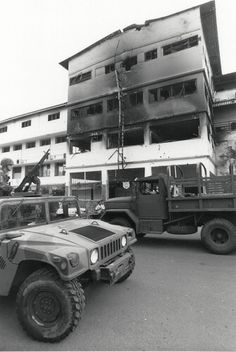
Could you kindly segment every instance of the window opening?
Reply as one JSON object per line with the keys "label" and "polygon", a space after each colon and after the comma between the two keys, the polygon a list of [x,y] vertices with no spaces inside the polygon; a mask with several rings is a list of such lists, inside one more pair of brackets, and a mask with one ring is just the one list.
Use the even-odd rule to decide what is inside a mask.
{"label": "window opening", "polygon": [[56,144],[66,142],[66,136],[58,136],[57,138],[56,136],[55,142]]}
{"label": "window opening", "polygon": [[[143,129],[139,128],[141,129],[136,129],[128,130],[124,131],[124,147],[136,145],[143,145],[144,143],[144,134]],[[108,134],[108,149],[113,148],[117,148],[118,144],[118,132],[114,133],[112,133]]]}
{"label": "window opening", "polygon": [[118,110],[119,106],[119,102],[117,98],[113,98],[108,100],[107,101],[107,112],[114,111],[114,110]]}
{"label": "window opening", "polygon": [[10,146],[7,146],[2,148],[2,153],[5,153],[10,151]]}
{"label": "window opening", "polygon": [[149,101],[149,103],[152,103],[158,101],[158,89],[156,88],[154,89],[152,89],[148,91]]}
{"label": "window opening", "polygon": [[109,64],[105,66],[105,74],[109,74],[110,72],[115,71],[115,64],[113,63],[111,64]]}
{"label": "window opening", "polygon": [[86,152],[91,151],[91,137],[88,137],[86,138],[81,139],[83,138],[77,140],[73,140],[71,143],[72,149],[72,154],[78,153],[82,153]]}
{"label": "window opening", "polygon": [[35,146],[35,142],[33,140],[32,142],[28,142],[26,143],[26,147],[27,149],[32,148],[36,147]]}
{"label": "window opening", "polygon": [[163,55],[167,55],[183,50],[193,47],[198,45],[198,35],[197,35],[189,38],[172,43],[165,46],[163,46]]}
{"label": "window opening", "polygon": [[133,106],[143,104],[143,92],[137,92],[129,94],[130,105],[131,104]]}
{"label": "window opening", "polygon": [[22,150],[22,145],[20,144],[16,145],[14,145],[13,148],[14,151],[18,150]]}
{"label": "window opening", "polygon": [[195,119],[197,120],[191,120],[168,123],[166,123],[162,125],[150,126],[151,136],[151,143],[163,143],[176,141],[185,140],[196,138],[200,136],[199,133],[199,119]]}
{"label": "window opening", "polygon": [[157,58],[157,49],[152,49],[154,50],[151,50],[145,53],[145,61],[147,61],[152,60]]}
{"label": "window opening", "polygon": [[133,66],[137,64],[137,56],[130,56],[132,57],[127,57],[122,63],[122,65],[125,69],[126,71],[130,71],[132,67]]}
{"label": "window opening", "polygon": [[8,132],[7,131],[7,126],[3,126],[5,127],[0,128],[0,133]]}
{"label": "window opening", "polygon": [[27,120],[27,121],[22,122],[21,127],[22,125],[22,129],[23,128],[30,126],[31,126],[31,120]]}
{"label": "window opening", "polygon": [[71,117],[72,119],[84,117],[88,116],[93,115],[99,114],[103,112],[103,106],[102,102],[100,102],[86,106],[81,107],[76,109],[73,109],[71,112]]}
{"label": "window opening", "polygon": [[42,139],[44,140],[40,140],[40,146],[50,145],[51,144],[51,140],[49,139]]}
{"label": "window opening", "polygon": [[91,79],[92,75],[92,72],[91,71],[87,71],[89,72],[82,73],[74,77],[70,78],[70,85],[74,85],[85,81]]}
{"label": "window opening", "polygon": [[55,166],[55,176],[64,176],[65,174],[65,167],[64,163],[56,163]]}
{"label": "window opening", "polygon": [[50,121],[55,120],[60,118],[60,113],[58,113],[60,112],[48,115],[48,121]]}

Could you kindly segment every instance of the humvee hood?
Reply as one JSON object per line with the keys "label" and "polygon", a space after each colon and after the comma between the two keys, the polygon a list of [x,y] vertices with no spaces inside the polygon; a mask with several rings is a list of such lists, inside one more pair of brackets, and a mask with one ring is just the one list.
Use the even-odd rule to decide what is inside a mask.
{"label": "humvee hood", "polygon": [[109,236],[119,236],[126,232],[127,232],[127,228],[123,228],[118,226],[109,224],[100,220],[82,219],[75,218],[55,223],[47,224],[42,225],[20,230],[19,231],[22,235],[22,241],[24,239],[28,241],[47,242],[51,242],[54,244],[58,243],[62,244],[62,242],[69,244],[75,244],[81,246],[88,246],[88,242],[93,244],[104,239]]}

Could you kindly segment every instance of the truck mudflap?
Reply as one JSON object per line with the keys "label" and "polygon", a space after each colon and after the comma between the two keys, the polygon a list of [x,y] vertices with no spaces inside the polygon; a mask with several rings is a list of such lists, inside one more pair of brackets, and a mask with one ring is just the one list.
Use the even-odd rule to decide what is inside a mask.
{"label": "truck mudflap", "polygon": [[133,270],[134,266],[134,257],[132,253],[128,252],[126,252],[123,256],[119,257],[113,262],[105,266],[101,266],[100,269],[100,280],[107,282],[111,285],[115,283],[125,275]]}

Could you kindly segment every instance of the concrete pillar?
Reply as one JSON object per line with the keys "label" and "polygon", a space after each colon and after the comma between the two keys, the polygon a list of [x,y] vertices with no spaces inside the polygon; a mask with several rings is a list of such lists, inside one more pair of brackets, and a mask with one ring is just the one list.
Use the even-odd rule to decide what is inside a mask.
{"label": "concrete pillar", "polygon": [[104,169],[100,172],[102,172],[102,199],[106,200],[108,198],[109,194],[108,188],[109,184],[108,177],[108,171],[105,169]]}
{"label": "concrete pillar", "polygon": [[151,176],[152,174],[152,169],[150,164],[146,165],[145,166],[145,177]]}

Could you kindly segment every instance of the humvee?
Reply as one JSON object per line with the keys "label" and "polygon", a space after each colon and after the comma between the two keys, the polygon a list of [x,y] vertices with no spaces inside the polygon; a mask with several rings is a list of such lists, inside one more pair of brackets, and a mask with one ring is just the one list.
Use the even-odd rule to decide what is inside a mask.
{"label": "humvee", "polygon": [[36,197],[13,196],[0,198],[0,295],[6,296],[12,293],[16,293],[16,305],[17,315],[22,326],[31,337],[40,341],[51,342],[59,341],[67,336],[78,324],[85,306],[84,284],[94,280],[99,280],[112,284],[123,281],[131,275],[135,265],[135,258],[130,246],[136,241],[134,230],[115,225],[111,225],[100,220],[84,219],[80,218],[80,212],[77,199],[73,197],[46,196]]}

